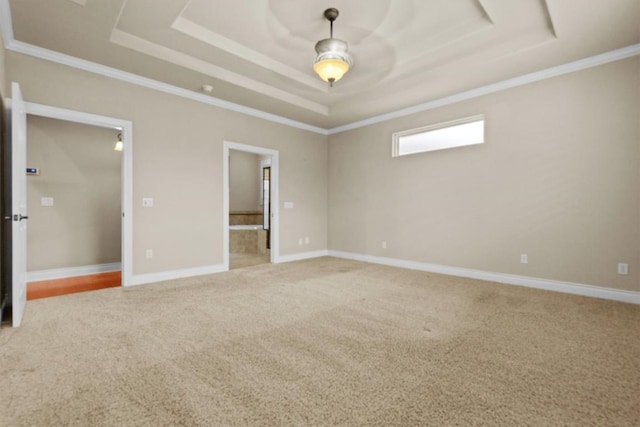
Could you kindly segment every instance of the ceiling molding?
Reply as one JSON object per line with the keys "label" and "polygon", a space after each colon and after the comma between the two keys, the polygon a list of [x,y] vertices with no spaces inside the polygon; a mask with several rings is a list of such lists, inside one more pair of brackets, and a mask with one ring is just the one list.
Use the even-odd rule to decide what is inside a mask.
{"label": "ceiling molding", "polygon": [[493,25],[495,25],[494,19],[491,17],[489,13],[485,4],[483,3],[487,0],[477,0],[477,3],[483,14],[488,21]]}
{"label": "ceiling molding", "polygon": [[554,67],[487,85],[463,92],[385,114],[380,115],[334,128],[328,129],[328,134],[331,135],[371,125],[425,111],[486,95],[508,89],[551,78],[601,65],[635,56],[640,55],[640,43],[630,46]]}
{"label": "ceiling molding", "polygon": [[456,103],[504,90],[551,78],[640,55],[640,44],[636,44],[619,49],[525,75],[505,80],[420,104],[329,129],[325,129],[253,108],[220,99],[120,70],[18,41],[14,39],[9,2],[9,0],[0,0],[0,25],[6,49],[16,52],[61,64],[155,90],[174,95],[288,126],[324,135],[331,135],[375,124]]}
{"label": "ceiling molding", "polygon": [[13,28],[9,0],[0,0],[0,25],[3,38],[5,46],[10,42],[14,40]]}
{"label": "ceiling molding", "polygon": [[329,92],[328,85],[315,77],[297,70],[271,58],[199,25],[188,19],[178,16],[170,27],[192,38],[193,38],[245,60],[267,69],[288,78],[296,81],[308,87],[325,93]]}
{"label": "ceiling molding", "polygon": [[101,75],[122,81],[200,102],[288,126],[321,134],[326,135],[328,130],[256,109],[192,91],[127,72],[46,49],[15,40],[5,41],[5,49],[12,51]]}
{"label": "ceiling molding", "polygon": [[194,57],[141,38],[121,30],[116,29],[111,33],[110,42],[183,67],[233,84],[273,98],[318,114],[328,116],[329,110],[327,106],[312,101],[236,73]]}
{"label": "ceiling molding", "polygon": [[556,29],[551,11],[549,7],[549,2],[548,0],[544,0],[543,3],[543,7],[547,21],[549,27],[553,35],[556,40],[558,38]]}

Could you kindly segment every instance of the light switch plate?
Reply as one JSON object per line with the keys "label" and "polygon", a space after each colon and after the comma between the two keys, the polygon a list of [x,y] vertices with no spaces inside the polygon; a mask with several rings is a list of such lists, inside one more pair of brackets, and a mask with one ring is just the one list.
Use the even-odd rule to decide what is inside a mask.
{"label": "light switch plate", "polygon": [[628,273],[628,264],[626,263],[619,263],[618,266],[618,274],[623,275],[627,275]]}
{"label": "light switch plate", "polygon": [[294,202],[284,202],[284,208],[287,209],[293,209],[294,207]]}
{"label": "light switch plate", "polygon": [[54,206],[54,199],[51,197],[42,197],[41,200],[41,206],[45,206],[49,207]]}
{"label": "light switch plate", "polygon": [[154,198],[143,198],[142,201],[142,206],[145,207],[153,207],[154,204],[153,199]]}

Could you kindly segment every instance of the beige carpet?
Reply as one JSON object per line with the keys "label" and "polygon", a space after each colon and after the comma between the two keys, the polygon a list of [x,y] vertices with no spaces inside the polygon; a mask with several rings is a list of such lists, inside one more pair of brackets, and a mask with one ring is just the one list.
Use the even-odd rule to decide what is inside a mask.
{"label": "beige carpet", "polygon": [[365,426],[464,425],[565,425],[640,426],[640,307],[632,305],[328,258],[278,265],[263,265],[205,277],[125,289],[117,288],[28,302],[22,328],[0,330],[0,425],[156,426],[165,425],[361,425]]}
{"label": "beige carpet", "polygon": [[269,253],[265,254],[258,254],[236,253],[230,253],[229,260],[230,261],[229,266],[230,270],[233,270],[263,264],[267,264],[271,262]]}

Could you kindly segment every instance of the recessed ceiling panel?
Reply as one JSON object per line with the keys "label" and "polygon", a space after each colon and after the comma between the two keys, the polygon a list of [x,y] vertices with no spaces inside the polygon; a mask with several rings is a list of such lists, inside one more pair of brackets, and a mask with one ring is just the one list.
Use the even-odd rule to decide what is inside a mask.
{"label": "recessed ceiling panel", "polygon": [[[241,0],[9,0],[15,40],[157,80],[200,93],[204,84],[213,85],[212,96],[318,126],[332,127],[442,98],[464,91],[640,43],[640,0],[331,0]],[[314,44],[329,35],[329,24],[322,14],[327,7],[337,7],[341,13],[334,26],[334,36],[348,41],[354,64],[350,71],[330,89],[311,69],[315,58]]]}

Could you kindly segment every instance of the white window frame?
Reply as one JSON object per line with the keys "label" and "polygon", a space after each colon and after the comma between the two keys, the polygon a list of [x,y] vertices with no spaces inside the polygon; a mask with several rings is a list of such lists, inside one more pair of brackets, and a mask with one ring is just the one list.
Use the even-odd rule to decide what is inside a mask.
{"label": "white window frame", "polygon": [[[469,117],[463,118],[409,130],[397,132],[393,133],[392,140],[392,157],[401,157],[433,151],[467,146],[481,144],[485,142],[484,123],[485,119],[484,115],[477,115]],[[466,142],[457,143],[444,146],[433,147],[431,148],[427,147],[419,151],[400,154],[400,147],[401,139],[404,137],[427,133],[442,129],[458,126],[479,121],[483,121],[483,134],[482,141]]]}

